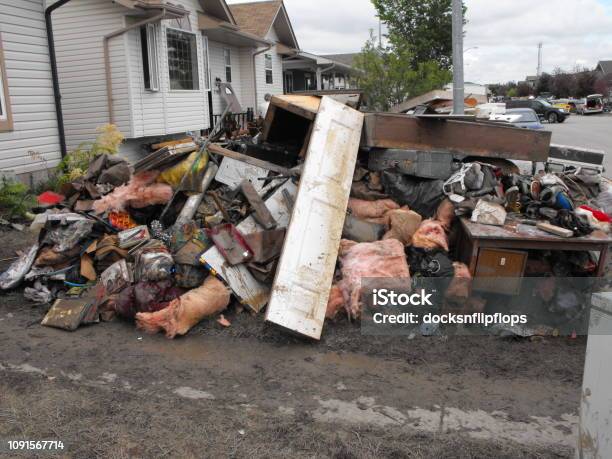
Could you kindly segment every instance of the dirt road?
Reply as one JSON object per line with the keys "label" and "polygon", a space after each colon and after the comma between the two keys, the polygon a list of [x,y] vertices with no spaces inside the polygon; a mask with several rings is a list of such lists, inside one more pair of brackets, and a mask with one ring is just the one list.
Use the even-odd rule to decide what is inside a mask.
{"label": "dirt road", "polygon": [[17,292],[0,296],[0,439],[55,439],[64,441],[63,457],[338,457],[568,457],[572,455],[584,354],[584,341],[563,338],[538,341],[476,337],[417,337],[413,339],[362,336],[357,326],[344,322],[328,325],[321,343],[304,342],[264,325],[261,317],[228,314],[233,326],[225,330],[215,323],[203,323],[184,338],[169,342],[162,336],[147,336],[124,322],[103,323],[70,333],[39,326],[46,308],[31,306]]}

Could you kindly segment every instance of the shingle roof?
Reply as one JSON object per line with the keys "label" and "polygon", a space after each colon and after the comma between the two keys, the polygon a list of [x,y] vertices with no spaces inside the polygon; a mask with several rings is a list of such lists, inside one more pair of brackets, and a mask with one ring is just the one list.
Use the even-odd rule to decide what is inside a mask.
{"label": "shingle roof", "polygon": [[601,66],[604,73],[604,74],[609,75],[607,74],[612,74],[612,60],[601,60],[603,61],[599,61],[598,66]]}
{"label": "shingle roof", "polygon": [[345,54],[337,54],[321,55],[321,57],[329,59],[349,66],[353,66],[354,58],[360,53],[347,53]]}
{"label": "shingle roof", "polygon": [[265,38],[273,23],[279,10],[282,5],[282,1],[277,0],[271,1],[254,2],[229,5],[230,10],[241,30],[251,33],[261,38]]}

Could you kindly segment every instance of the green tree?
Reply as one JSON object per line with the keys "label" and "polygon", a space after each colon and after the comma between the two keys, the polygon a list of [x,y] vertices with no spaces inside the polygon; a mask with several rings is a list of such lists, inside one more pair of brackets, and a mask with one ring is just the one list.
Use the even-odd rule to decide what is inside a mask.
{"label": "green tree", "polygon": [[[393,47],[403,47],[403,43],[410,43],[413,51],[411,61],[412,66],[416,70],[420,63],[432,61],[437,62],[442,68],[450,69],[452,65],[452,5],[451,0],[372,0],[380,18],[389,28],[389,40]],[[466,9],[464,5],[464,13]]]}
{"label": "green tree", "polygon": [[543,72],[538,79],[536,87],[536,94],[547,93],[552,93],[552,87],[553,79],[552,75]]}
{"label": "green tree", "polygon": [[434,89],[441,88],[453,78],[451,72],[443,68],[435,61],[429,61],[419,62],[415,68],[412,63],[414,56],[410,46],[396,46],[384,49],[377,47],[375,37],[371,36],[364,46],[361,53],[355,58],[355,67],[361,72],[357,78],[359,86],[365,93],[369,109],[383,111],[387,111],[393,106],[406,100]]}

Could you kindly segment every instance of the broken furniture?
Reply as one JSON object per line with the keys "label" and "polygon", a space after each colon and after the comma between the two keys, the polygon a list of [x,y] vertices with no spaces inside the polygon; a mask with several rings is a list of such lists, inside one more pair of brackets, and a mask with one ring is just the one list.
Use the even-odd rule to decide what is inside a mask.
{"label": "broken furniture", "polygon": [[474,223],[465,218],[461,218],[461,238],[457,252],[458,259],[467,264],[472,275],[476,278],[488,277],[493,278],[522,277],[524,270],[524,256],[518,252],[501,252],[500,250],[520,251],[535,250],[570,251],[594,251],[600,253],[595,276],[602,277],[604,270],[609,246],[612,242],[612,238],[608,235],[601,231],[595,231],[587,236],[568,239],[556,236],[543,231],[534,226],[512,221],[502,226],[496,226]]}

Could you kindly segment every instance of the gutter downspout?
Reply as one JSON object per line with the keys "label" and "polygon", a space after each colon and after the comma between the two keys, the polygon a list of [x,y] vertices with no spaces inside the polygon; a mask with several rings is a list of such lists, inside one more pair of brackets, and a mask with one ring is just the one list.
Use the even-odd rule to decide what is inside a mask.
{"label": "gutter downspout", "polygon": [[112,94],[112,87],[111,66],[109,48],[109,43],[110,39],[121,35],[129,31],[151,23],[160,21],[166,16],[166,8],[161,8],[161,12],[153,17],[144,20],[118,30],[104,36],[103,42],[104,54],[105,73],[106,79],[107,99],[109,118],[110,125],[115,123]]}
{"label": "gutter downspout", "polygon": [[254,52],[252,55],[253,81],[254,91],[254,103],[255,105],[254,110],[258,115],[262,115],[259,112],[258,103],[257,84],[256,63],[255,58],[259,55],[268,51],[272,48],[273,44],[270,44],[266,47],[259,51]]}
{"label": "gutter downspout", "polygon": [[56,114],[61,154],[62,159],[66,156],[67,150],[63,114],[61,102],[61,96],[56,56],[54,42],[54,37],[52,25],[52,13],[57,9],[72,0],[61,0],[48,7],[45,11],[45,17],[47,40],[48,45],[51,68],[53,89]]}

